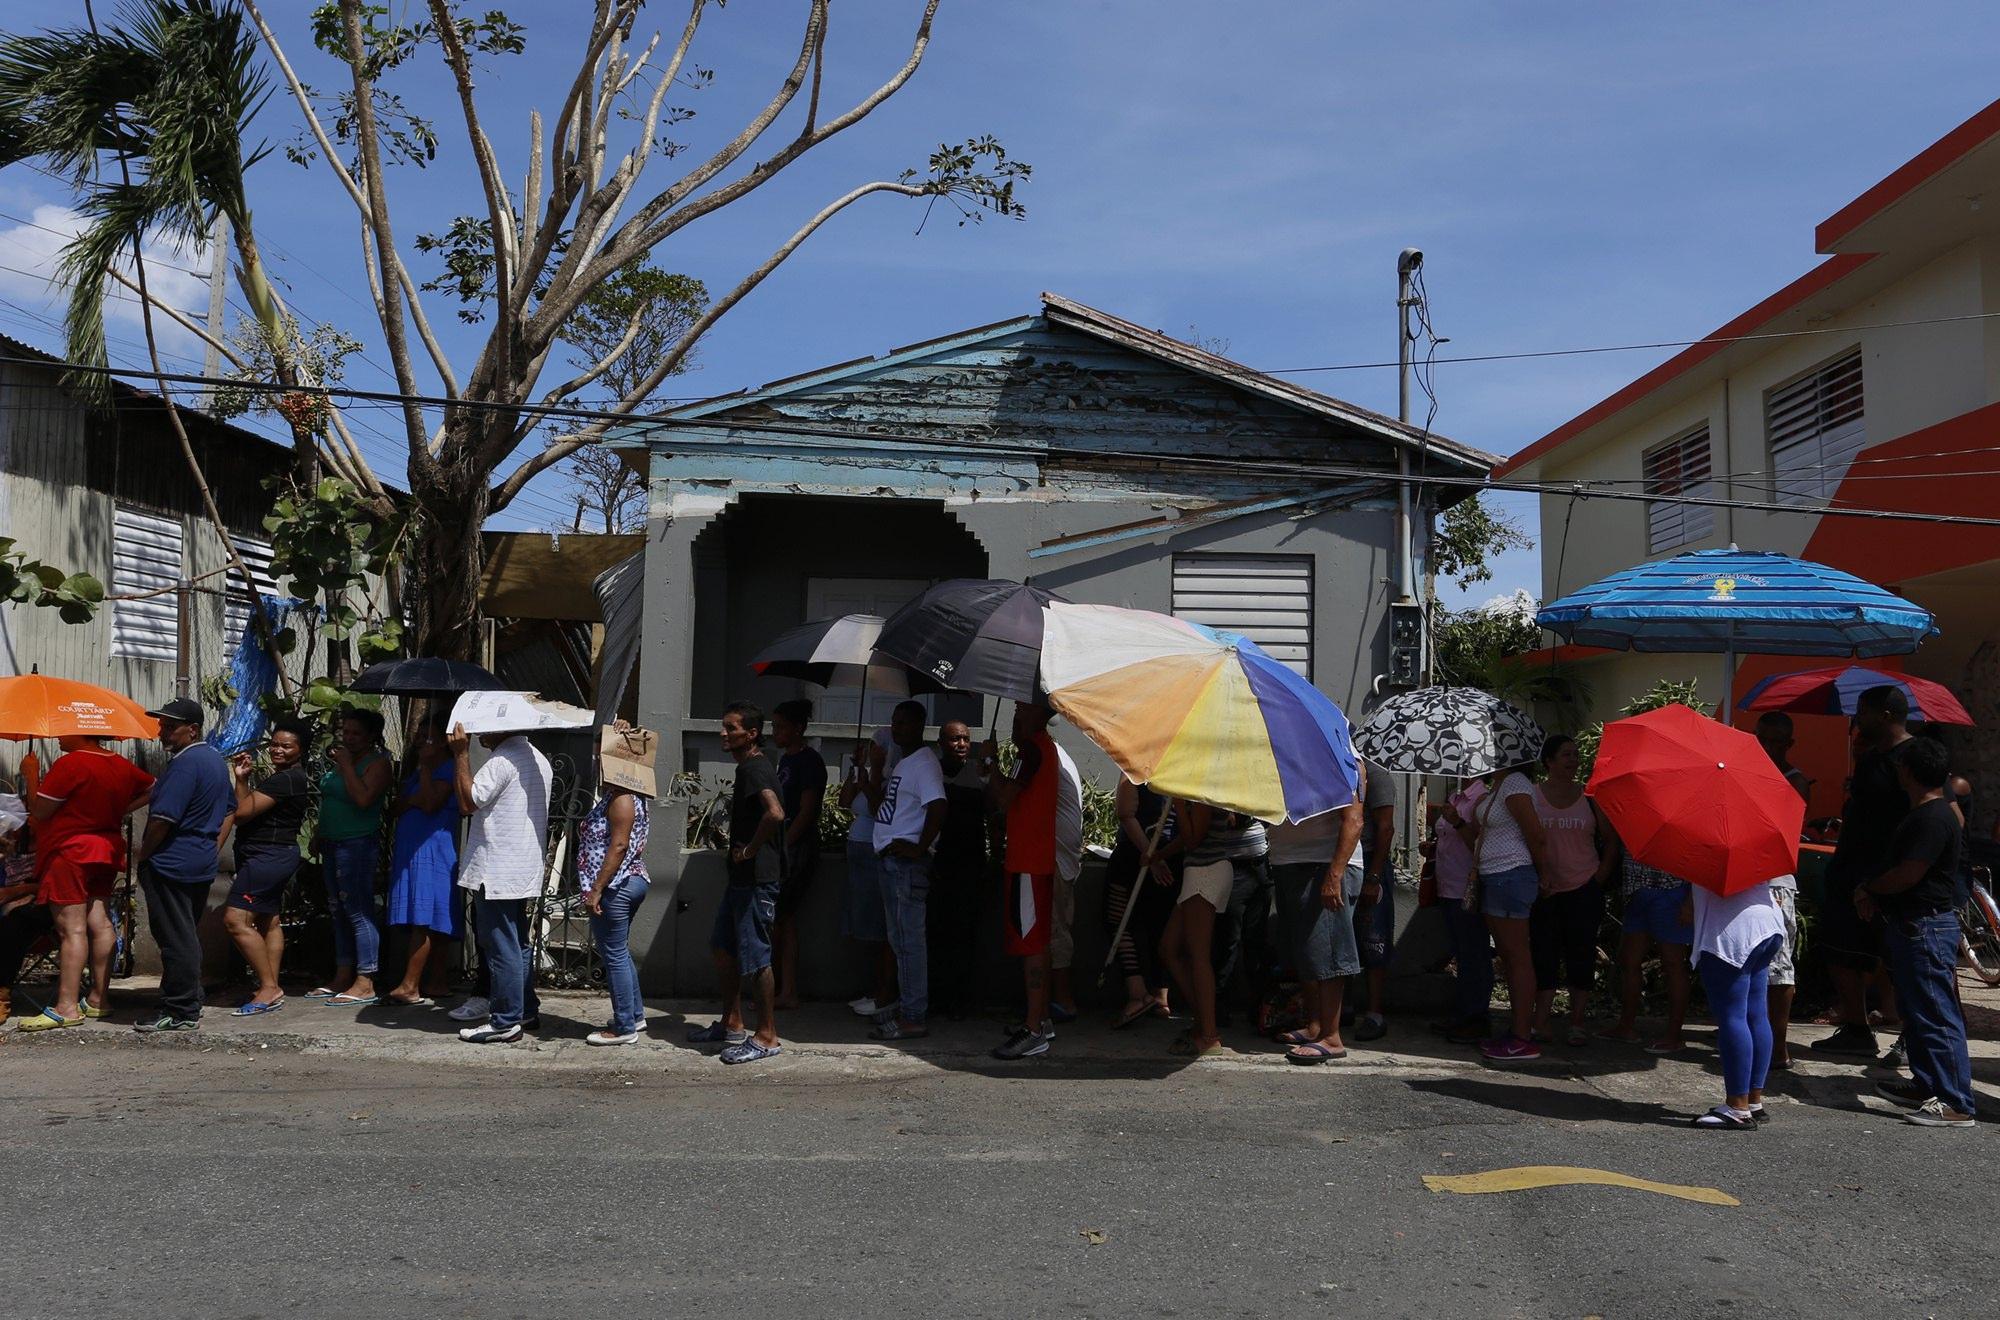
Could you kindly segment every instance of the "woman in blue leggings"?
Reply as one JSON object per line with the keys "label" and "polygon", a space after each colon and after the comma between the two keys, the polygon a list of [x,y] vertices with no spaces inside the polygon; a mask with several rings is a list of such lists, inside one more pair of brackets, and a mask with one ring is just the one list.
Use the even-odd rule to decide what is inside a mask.
{"label": "woman in blue leggings", "polygon": [[1767,1013],[1769,968],[1784,939],[1783,917],[1766,882],[1725,898],[1692,885],[1693,960],[1717,1025],[1717,1042],[1725,1083],[1725,1102],[1692,1120],[1696,1128],[1732,1131],[1751,1130],[1765,1118],[1763,1092],[1772,1054],[1772,1035]]}

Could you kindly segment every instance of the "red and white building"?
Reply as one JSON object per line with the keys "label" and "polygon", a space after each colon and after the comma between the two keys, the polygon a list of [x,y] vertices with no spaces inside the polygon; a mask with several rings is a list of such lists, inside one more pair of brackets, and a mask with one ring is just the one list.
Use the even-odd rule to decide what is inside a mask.
{"label": "red and white building", "polygon": [[[2000,103],[1995,101],[1818,224],[1816,266],[1693,345],[1505,460],[1494,476],[1665,494],[1703,493],[1782,506],[1776,510],[1707,508],[1671,503],[1542,496],[1542,594],[1545,601],[1638,562],[1731,543],[1803,556],[1882,584],[1934,610],[1943,633],[1912,656],[1878,663],[1946,683],[1963,699],[1979,726],[1953,738],[1955,758],[1979,788],[1982,824],[2000,807],[2000,528],[1844,517],[1843,508],[2000,517]],[[1661,677],[1697,678],[1709,700],[1721,696],[1721,657],[1640,655],[1561,647],[1544,656],[1573,664],[1602,716]],[[1844,722],[1801,718],[1797,762],[1817,778],[1813,814],[1838,812],[1845,764]],[[1828,662],[1751,656],[1740,666],[1732,701],[1765,675]]]}

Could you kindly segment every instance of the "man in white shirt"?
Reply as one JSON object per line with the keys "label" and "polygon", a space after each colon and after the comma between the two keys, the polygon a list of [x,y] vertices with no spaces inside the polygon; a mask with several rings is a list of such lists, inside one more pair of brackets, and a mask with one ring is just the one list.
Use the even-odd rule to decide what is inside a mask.
{"label": "man in white shirt", "polygon": [[932,849],[946,817],[946,799],[943,771],[935,751],[924,740],[927,711],[920,701],[904,701],[895,709],[890,732],[900,755],[892,772],[871,774],[866,794],[876,807],[871,843],[880,869],[886,931],[896,962],[900,1003],[894,1010],[884,1010],[870,1036],[881,1041],[927,1036],[928,990],[927,920]]}
{"label": "man in white shirt", "polygon": [[1075,886],[1082,867],[1084,817],[1081,776],[1067,751],[1058,742],[1054,744],[1059,773],[1056,799],[1054,900],[1050,938],[1051,978],[1050,1017],[1056,1023],[1073,1022],[1078,1015],[1071,974],[1074,957]]}
{"label": "man in white shirt", "polygon": [[490,973],[490,1017],[485,1024],[460,1030],[460,1040],[476,1044],[513,1042],[538,1024],[539,1001],[533,986],[533,964],[528,952],[528,903],[541,893],[544,880],[547,828],[552,779],[549,762],[522,734],[508,733],[480,734],[479,739],[490,755],[475,777],[471,767],[470,738],[461,726],[453,726],[448,743],[455,760],[457,797],[468,822],[457,883],[474,895],[474,921],[481,955]]}

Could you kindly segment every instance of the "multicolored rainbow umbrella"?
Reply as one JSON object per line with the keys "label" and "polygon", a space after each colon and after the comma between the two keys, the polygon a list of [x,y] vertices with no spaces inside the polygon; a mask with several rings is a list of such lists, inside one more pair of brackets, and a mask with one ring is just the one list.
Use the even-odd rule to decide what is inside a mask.
{"label": "multicolored rainbow umbrella", "polygon": [[1247,639],[1146,610],[1055,602],[1046,604],[1040,673],[1052,707],[1092,739],[1133,781],[1148,784],[1154,791],[1275,822],[1303,820],[1349,804],[1356,799],[1359,769],[1347,719],[1334,702]]}

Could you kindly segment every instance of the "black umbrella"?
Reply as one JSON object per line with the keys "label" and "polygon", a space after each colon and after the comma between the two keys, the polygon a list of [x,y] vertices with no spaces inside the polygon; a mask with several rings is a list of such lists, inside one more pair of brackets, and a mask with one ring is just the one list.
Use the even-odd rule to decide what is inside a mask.
{"label": "black umbrella", "polygon": [[1062,599],[1047,590],[1006,580],[953,579],[936,584],[888,619],[875,643],[877,650],[950,688],[1024,702],[1046,702],[1038,680],[1045,603]]}
{"label": "black umbrella", "polygon": [[760,676],[795,679],[824,687],[860,688],[867,691],[905,697],[948,690],[945,686],[878,652],[875,643],[885,623],[881,617],[859,613],[811,621],[787,631],[772,641],[751,661],[750,668]]}
{"label": "black umbrella", "polygon": [[484,668],[473,663],[430,657],[417,657],[371,664],[351,684],[351,691],[410,697],[453,697],[468,691],[506,691],[509,686]]}

